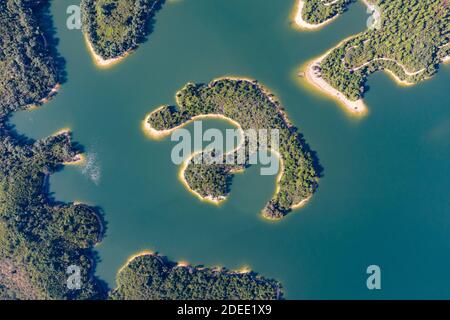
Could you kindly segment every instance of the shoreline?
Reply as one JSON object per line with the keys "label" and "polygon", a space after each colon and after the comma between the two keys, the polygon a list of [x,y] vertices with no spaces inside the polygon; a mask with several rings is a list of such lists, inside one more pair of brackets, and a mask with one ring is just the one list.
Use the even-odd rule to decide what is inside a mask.
{"label": "shoreline", "polygon": [[84,164],[85,164],[86,160],[86,156],[85,158],[84,154],[77,154],[71,161],[68,161],[61,163],[65,166],[80,166]]}
{"label": "shoreline", "polygon": [[334,50],[346,42],[353,38],[353,36],[348,38],[343,40],[337,45],[329,50],[323,55],[316,58],[306,64],[306,67],[300,68],[304,70],[305,76],[306,81],[319,91],[339,102],[346,110],[355,115],[360,116],[367,115],[368,109],[362,98],[355,101],[350,100],[341,92],[330,85],[329,83],[316,73],[314,69],[319,66],[320,67],[321,62]]}
{"label": "shoreline", "polygon": [[[178,177],[179,179],[188,191],[202,201],[214,204],[214,205],[219,206],[228,199],[228,196],[213,197],[209,196],[204,197],[196,191],[190,187],[188,182],[185,177],[185,172],[187,168],[189,163],[196,155],[205,151],[206,150],[201,150],[201,151],[193,153],[190,157],[185,160],[181,166]],[[182,127],[199,119],[205,118],[214,119],[220,119],[228,122],[235,126],[239,131],[241,138],[241,143],[234,149],[226,153],[226,155],[230,154],[235,152],[240,149],[245,141],[245,135],[243,130],[240,124],[230,118],[220,114],[213,114],[209,115],[203,115],[197,116],[192,118],[190,122],[182,125]],[[236,174],[245,170],[243,169],[230,173]]]}
{"label": "shoreline", "polygon": [[[166,106],[161,106],[147,115],[143,124],[143,129],[145,134],[152,139],[156,140],[160,140],[168,136],[175,131],[192,123],[198,120],[205,119],[217,119],[225,121],[234,126],[239,130],[241,137],[241,143],[234,149],[226,153],[228,154],[234,152],[240,148],[245,140],[243,130],[239,123],[222,114],[212,114],[195,116],[186,122],[173,128],[164,130],[157,130],[152,127],[151,126],[148,121],[149,117],[154,113],[165,107]],[[178,176],[179,179],[187,190],[201,201],[211,203],[218,206],[228,199],[226,196],[215,198],[209,196],[205,197],[200,194],[189,186],[184,174],[190,161],[198,154],[205,151],[204,150],[194,153],[182,163]]]}
{"label": "shoreline", "polygon": [[[335,49],[337,48],[347,41],[356,36],[351,36],[341,41],[338,45],[337,45],[329,50],[323,55],[313,59],[304,66],[299,69],[305,73],[305,81],[321,93],[337,101],[339,105],[343,106],[345,110],[356,116],[362,116],[367,114],[368,109],[362,98],[355,101],[352,101],[346,97],[343,93],[333,87],[326,81],[322,77],[317,75],[314,71],[314,67],[318,66],[320,67],[321,62]],[[299,0],[296,9],[295,22],[298,28],[310,30],[317,30],[328,24],[338,17],[339,17],[339,14],[319,24],[310,24],[305,21],[302,16],[304,5],[305,5],[304,0]],[[373,6],[365,0],[363,0],[364,4],[370,8]]]}
{"label": "shoreline", "polygon": [[[167,105],[163,105],[148,114],[147,114],[142,124],[142,128],[145,134],[149,137],[156,140],[160,140],[165,138],[169,135],[174,131],[199,119],[204,118],[220,119],[228,122],[233,125],[242,130],[241,126],[237,122],[226,116],[222,114],[199,115],[192,118],[188,121],[178,126],[171,129],[158,130],[150,126],[148,121],[151,115],[157,112],[163,108],[167,107]],[[272,91],[266,87],[262,85],[256,80],[251,78],[235,76],[226,76],[213,79],[208,85],[209,86],[219,81],[224,80],[241,81],[245,81],[257,85],[261,92],[266,95],[270,102],[276,105],[276,106],[282,115],[284,120],[288,127],[292,127],[292,125],[288,119],[286,111],[280,108],[280,102],[276,99]],[[177,97],[175,94],[175,99],[178,107],[180,104]]]}
{"label": "shoreline", "polygon": [[[310,85],[321,93],[326,95],[335,100],[349,112],[353,115],[361,116],[367,114],[368,110],[363,98],[353,101],[349,99],[341,92],[332,86],[315,71],[315,67],[320,67],[321,63],[331,52],[356,36],[356,34],[343,40],[337,45],[329,50],[323,55],[312,60],[300,68],[300,72],[303,72],[306,83]],[[322,23],[317,25],[310,24],[303,20],[302,16],[302,12],[304,5],[304,0],[299,0],[297,9],[296,22],[298,26],[308,29],[318,29],[323,25],[328,23],[337,16]],[[381,71],[385,71],[388,76],[401,86],[407,87],[415,85],[416,83],[400,79],[394,72],[384,67]],[[414,72],[409,72],[400,62],[387,58],[379,58],[376,60],[385,60],[392,61],[401,67],[407,76],[413,76],[425,71],[424,69]],[[367,0],[361,0],[370,10],[375,10],[376,6]],[[450,55],[441,59],[442,63],[445,64],[450,61]],[[373,62],[372,60],[355,69],[356,70]],[[296,78],[299,78],[298,71]]]}
{"label": "shoreline", "polygon": [[407,87],[413,86],[417,83],[409,82],[410,81],[400,79],[394,72],[389,69],[385,69],[379,71],[383,71],[387,73],[386,74],[400,86]]}
{"label": "shoreline", "polygon": [[119,63],[124,59],[130,55],[132,51],[131,50],[126,52],[115,58],[107,59],[105,59],[98,54],[95,50],[87,34],[83,32],[83,36],[87,47],[90,54],[96,66],[101,69],[107,69]]}
{"label": "shoreline", "polygon": [[[52,88],[47,96],[48,97],[43,98],[38,102],[41,104],[45,104],[49,102],[53,97],[54,96],[58,93],[61,88],[61,84],[60,83],[56,83],[56,85]],[[33,106],[37,108],[39,106]]]}
{"label": "shoreline", "polygon": [[[353,37],[349,37],[341,42],[336,46],[329,50],[323,55],[314,59],[306,64],[306,67],[301,67],[300,70],[304,70],[306,82],[314,86],[314,88],[337,101],[341,105],[345,107],[345,110],[350,112],[351,114],[361,116],[367,114],[368,108],[363,98],[353,101],[349,100],[343,93],[333,87],[325,80],[314,71],[314,67],[320,67],[321,62],[334,50]],[[400,79],[394,72],[386,68],[378,70],[386,73],[391,79],[395,81],[398,85],[406,87],[414,86],[417,83],[415,83]],[[445,63],[449,61],[450,57],[448,57],[447,60],[443,59],[442,62]],[[421,70],[415,73],[423,72],[425,70]],[[365,63],[369,64],[373,61]],[[396,60],[395,62],[400,65]],[[406,71],[404,70],[407,75]]]}
{"label": "shoreline", "polygon": [[[280,170],[277,176],[276,183],[276,187],[275,192],[272,198],[273,198],[278,194],[280,193],[280,183],[283,176],[285,172],[284,160],[279,152],[272,150],[270,152],[275,154],[279,160],[280,168]],[[291,205],[290,209],[293,211],[299,209],[303,207],[310,201],[314,194],[314,193],[302,200],[298,203],[294,204]],[[265,216],[267,215],[262,214],[263,219],[269,221],[278,221],[282,219],[275,219]]]}
{"label": "shoreline", "polygon": [[313,196],[314,195],[310,195],[310,196],[304,199],[298,203],[293,205],[292,208],[292,210],[296,210],[304,207],[309,203]]}
{"label": "shoreline", "polygon": [[199,153],[196,153],[183,162],[179,171],[178,176],[179,179],[183,185],[188,191],[189,192],[200,200],[200,201],[210,203],[214,205],[219,206],[228,199],[227,198],[226,196],[217,197],[207,196],[205,197],[190,187],[188,182],[185,177],[185,172],[191,159],[196,155]]}
{"label": "shoreline", "polygon": [[396,60],[390,58],[382,57],[380,58],[375,58],[370,61],[367,62],[358,67],[354,68],[353,68],[350,70],[357,71],[369,65],[373,62],[378,61],[386,61],[393,62],[403,69],[403,71],[407,76],[411,77],[423,72],[427,69],[425,68],[423,68],[420,70],[413,72],[408,71],[406,67],[401,63]]}
{"label": "shoreline", "polygon": [[[150,250],[143,250],[128,257],[125,263],[119,269],[117,272],[117,275],[122,272],[132,261],[140,257],[145,256],[156,256],[158,255],[154,252]],[[116,282],[117,280],[117,276],[116,277]],[[117,287],[117,282],[116,285]]]}
{"label": "shoreline", "polygon": [[[341,105],[345,107],[345,110],[350,112],[351,114],[360,116],[365,115],[368,111],[367,106],[362,98],[355,101],[350,100],[341,92],[333,87],[321,77],[315,74],[314,67],[318,66],[320,67],[321,62],[334,50],[353,38],[354,36],[348,38],[343,40],[336,46],[327,51],[325,54],[306,63],[306,66],[300,67],[300,71],[304,72],[306,82],[322,93],[334,99]],[[400,79],[394,72],[386,68],[377,70],[386,73],[398,86],[408,87],[416,85],[415,83]],[[450,55],[441,60],[443,64],[450,62]],[[388,59],[384,58],[383,60],[393,61],[402,67],[404,66],[392,59]],[[420,70],[411,74],[417,74],[425,70]],[[404,70],[406,75],[409,73]],[[365,63],[367,64],[371,63],[372,61]],[[297,79],[298,77],[298,71],[297,73]]]}
{"label": "shoreline", "polygon": [[[70,160],[63,162],[62,163],[63,166],[77,166],[82,165],[85,163],[86,159],[83,153],[78,153],[80,154],[77,154]],[[70,140],[71,129],[69,128],[63,128],[53,133],[51,136],[55,137],[61,135],[68,135]]]}
{"label": "shoreline", "polygon": [[30,104],[26,106],[25,110],[28,111],[33,111],[38,109],[45,104],[49,103],[52,98],[59,92],[61,88],[61,84],[60,83],[56,83],[55,85],[50,91],[47,96],[39,100],[39,102]]}
{"label": "shoreline", "polygon": [[[97,247],[102,241],[105,235],[105,231],[104,220],[100,215],[100,214],[96,209],[93,213],[97,220],[100,228],[99,233],[99,239],[95,242],[94,247]],[[92,205],[89,204],[83,201],[77,200],[70,203],[74,206],[86,206],[92,208],[93,208]]]}
{"label": "shoreline", "polygon": [[[253,272],[250,266],[245,265],[238,269],[234,270],[229,270],[221,266],[212,267],[198,266],[191,265],[189,262],[182,260],[178,262],[170,260],[166,260],[170,263],[174,263],[173,269],[178,268],[187,268],[194,269],[198,271],[202,271],[203,270],[208,269],[214,272],[225,272],[231,275],[237,275],[248,274]],[[143,250],[136,253],[127,258],[126,262],[121,266],[117,272],[116,280],[119,274],[136,259],[140,257],[150,256],[160,258],[164,258],[168,259],[167,256],[161,256],[156,252],[149,250]],[[118,286],[116,282],[116,288],[112,289],[112,291],[116,290]]]}
{"label": "shoreline", "polygon": [[318,30],[329,24],[339,17],[340,15],[338,14],[318,24],[313,24],[306,22],[303,18],[303,9],[305,5],[305,1],[303,0],[298,0],[297,4],[294,9],[293,14],[292,14],[295,26],[297,29],[310,31],[317,30]]}

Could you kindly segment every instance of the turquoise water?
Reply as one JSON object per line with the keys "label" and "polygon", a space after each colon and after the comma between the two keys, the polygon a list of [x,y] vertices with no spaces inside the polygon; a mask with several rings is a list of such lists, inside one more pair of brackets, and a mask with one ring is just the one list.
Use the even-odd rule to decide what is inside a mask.
{"label": "turquoise water", "polygon": [[[443,66],[436,77],[412,88],[397,87],[385,74],[379,73],[371,77],[366,101],[371,111],[365,118],[350,118],[335,102],[311,92],[296,82],[295,69],[350,35],[364,30],[367,17],[364,6],[359,3],[322,31],[303,33],[292,29],[289,17],[295,1],[264,0],[186,0],[167,3],[158,15],[154,31],[147,42],[121,64],[109,70],[100,70],[95,67],[87,51],[80,31],[66,29],[66,8],[72,1],[53,1],[52,9],[60,42],[59,51],[66,58],[68,79],[55,99],[38,110],[18,113],[11,119],[18,132],[39,139],[66,127],[73,131],[74,139],[85,147],[90,163],[88,167],[68,167],[51,177],[51,190],[56,200],[79,201],[102,207],[107,221],[107,236],[96,248],[99,254],[97,274],[113,286],[117,270],[133,253],[146,249],[157,251],[173,260],[234,269],[247,266],[264,275],[282,281],[288,299],[369,298],[450,298],[450,115],[448,85],[450,78],[450,66]],[[275,177],[260,176],[258,166],[235,178],[229,200],[219,207],[203,203],[189,193],[178,180],[178,168],[169,160],[173,144],[170,140],[150,141],[141,130],[141,123],[146,114],[162,104],[174,103],[174,93],[187,82],[208,82],[223,75],[240,75],[257,79],[275,93],[287,110],[289,117],[318,155],[324,171],[319,190],[307,206],[277,223],[266,222],[258,214],[275,190]],[[374,263],[382,269],[382,290],[373,292],[366,288],[366,268]],[[226,123],[208,120],[207,127],[229,128]]]}

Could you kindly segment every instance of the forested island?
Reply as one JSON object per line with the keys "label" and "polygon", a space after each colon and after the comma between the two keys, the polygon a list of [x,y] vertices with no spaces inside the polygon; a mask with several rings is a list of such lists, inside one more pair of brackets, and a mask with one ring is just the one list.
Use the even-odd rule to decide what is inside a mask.
{"label": "forested island", "polygon": [[144,42],[151,28],[152,20],[157,10],[161,8],[164,0],[82,0],[81,4],[83,29],[89,48],[95,59],[98,65],[106,67],[119,61],[133,50],[137,48],[140,43]]}
{"label": "forested island", "polygon": [[[223,78],[214,81],[207,85],[189,83],[176,94],[178,107],[164,106],[149,114],[145,121],[145,130],[153,137],[165,135],[180,127],[200,117],[221,117],[232,122],[243,130],[278,129],[280,138],[278,150],[282,169],[277,182],[277,190],[274,196],[267,204],[263,210],[263,216],[270,219],[281,219],[294,208],[303,204],[312,196],[318,185],[319,174],[313,154],[304,140],[295,128],[291,126],[279,103],[272,94],[254,80],[243,79]],[[205,199],[220,201],[226,198],[229,192],[230,183],[234,173],[245,168],[248,164],[205,164],[194,161],[196,156],[207,156],[210,150],[198,155],[193,155],[182,169],[181,178],[193,192]]]}
{"label": "forested island", "polygon": [[[369,75],[377,71],[384,70],[400,84],[405,85],[412,85],[429,78],[437,72],[440,63],[447,61],[450,53],[450,9],[447,1],[435,0],[410,1],[396,0],[389,1],[375,0],[365,0],[366,5],[380,15],[375,27],[369,29],[362,33],[345,40],[321,57],[313,61],[307,66],[306,75],[308,80],[321,90],[341,100],[350,111],[361,113],[365,108],[361,100],[367,90],[366,82]],[[326,15],[313,16],[309,11],[305,11],[302,16],[312,23],[321,23],[333,16]],[[341,10],[352,1],[339,1],[328,6],[337,6],[336,10]],[[312,7],[321,0],[304,0]],[[333,12],[328,8],[325,12]]]}
{"label": "forested island", "polygon": [[251,272],[232,272],[221,268],[214,269],[176,264],[159,255],[148,253],[137,256],[130,260],[120,271],[117,278],[118,287],[110,293],[110,298],[114,300],[229,300],[277,300],[282,299],[283,295],[281,284],[274,280],[269,280]]}

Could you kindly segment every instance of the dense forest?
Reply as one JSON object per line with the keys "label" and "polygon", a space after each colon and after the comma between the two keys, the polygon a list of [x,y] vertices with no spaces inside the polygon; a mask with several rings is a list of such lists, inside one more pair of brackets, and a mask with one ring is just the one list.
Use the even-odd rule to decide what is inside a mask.
{"label": "dense forest", "polygon": [[333,50],[321,64],[321,76],[335,88],[342,92],[352,101],[362,98],[366,89],[365,85],[368,75],[380,70],[388,70],[400,81],[406,84],[414,84],[430,77],[436,73],[443,58],[448,56],[450,39],[450,7],[448,1],[438,0],[369,0],[371,4],[376,4],[381,12],[381,21],[380,28],[372,28],[346,41]]}
{"label": "dense forest", "polygon": [[[213,114],[219,114],[238,122],[243,130],[278,129],[280,138],[279,147],[279,152],[283,160],[284,168],[279,184],[279,190],[262,211],[264,216],[271,219],[279,219],[283,217],[291,210],[293,206],[310,197],[317,188],[319,175],[318,164],[308,146],[296,129],[289,124],[281,107],[274,97],[255,81],[227,79],[221,79],[206,85],[188,84],[177,93],[178,108],[171,106],[165,106],[150,114],[148,121],[151,127],[157,130],[164,130],[173,128],[187,122],[195,116]],[[197,164],[193,157],[185,171],[185,178],[191,189],[198,193],[205,198],[219,199],[227,196],[233,172],[238,169],[237,165],[227,165]],[[270,141],[268,146],[270,150]]]}
{"label": "dense forest", "polygon": [[[19,273],[24,275],[20,281],[12,282],[0,295],[23,299],[31,298],[60,299],[86,299],[101,298],[103,291],[99,281],[92,276],[93,266],[93,254],[91,249],[102,237],[101,223],[97,211],[89,206],[57,203],[48,198],[46,187],[48,175],[57,170],[62,163],[74,159],[76,153],[73,149],[68,133],[64,133],[34,142],[29,142],[12,136],[4,127],[0,132],[0,170],[2,174],[0,178],[0,255],[0,274],[6,277],[5,266],[9,264],[15,265],[12,274]],[[66,281],[68,277],[66,270],[69,265],[78,265],[82,272],[82,290],[68,290]],[[0,278],[0,284],[5,279]]]}
{"label": "dense forest", "polygon": [[[101,225],[97,210],[88,206],[58,203],[49,198],[47,184],[49,175],[59,169],[64,162],[69,162],[76,158],[78,148],[71,142],[69,133],[65,132],[39,141],[32,141],[16,134],[6,123],[11,112],[25,109],[32,104],[40,104],[52,93],[52,89],[59,82],[63,82],[60,61],[49,45],[55,44],[48,21],[48,1],[24,0],[7,0],[0,3],[0,136],[0,299],[91,299],[105,297],[105,292],[98,279],[92,276],[94,264],[94,256],[90,248],[102,238]],[[81,269],[81,280],[83,285],[81,290],[68,290],[66,282],[67,277],[66,268],[70,265],[78,265]]]}
{"label": "dense forest", "polygon": [[118,57],[129,51],[137,48],[139,44],[145,41],[146,37],[151,30],[154,15],[162,6],[164,0],[81,0],[83,30],[92,44],[97,54],[106,60]]}
{"label": "dense forest", "polygon": [[253,273],[235,273],[222,269],[212,269],[199,267],[179,266],[160,256],[154,255],[143,255],[134,259],[119,272],[117,280],[118,286],[110,295],[110,299],[133,300],[269,300],[282,299],[283,294],[281,284],[274,280],[269,280]]}
{"label": "dense forest", "polygon": [[48,96],[56,85],[64,80],[62,74],[58,71],[58,67],[62,62],[51,52],[47,42],[55,41],[51,38],[42,37],[42,29],[48,27],[35,17],[34,11],[40,11],[40,15],[46,15],[45,7],[49,4],[45,1],[21,0],[0,1],[0,103],[0,118],[11,112],[24,108],[31,104],[36,104]]}

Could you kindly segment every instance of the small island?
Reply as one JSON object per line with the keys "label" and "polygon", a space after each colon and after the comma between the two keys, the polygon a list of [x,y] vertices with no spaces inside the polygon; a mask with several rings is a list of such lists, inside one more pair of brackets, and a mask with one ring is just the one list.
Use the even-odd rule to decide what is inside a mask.
{"label": "small island", "polygon": [[83,30],[88,48],[94,59],[97,66],[105,68],[113,65],[119,62],[128,55],[144,41],[149,31],[151,19],[160,8],[163,0],[82,0],[81,4],[83,25]]}
{"label": "small island", "polygon": [[[280,138],[278,150],[281,169],[278,177],[275,195],[267,204],[263,210],[263,217],[274,220],[283,218],[288,212],[305,204],[311,197],[318,186],[319,174],[313,154],[302,137],[290,123],[280,104],[272,94],[255,80],[231,78],[223,78],[215,80],[208,84],[188,84],[177,93],[176,98],[178,107],[170,106],[163,106],[149,114],[144,121],[144,129],[150,137],[155,138],[165,136],[177,129],[199,118],[220,118],[230,121],[241,130],[278,129]],[[219,203],[227,197],[233,174],[244,169],[247,165],[209,164],[199,164],[194,160],[198,153],[187,160],[180,173],[180,178],[189,189],[202,199]]]}
{"label": "small island", "polygon": [[145,252],[131,258],[128,262],[119,272],[117,278],[117,288],[110,293],[110,299],[117,300],[278,300],[283,298],[282,284],[274,280],[267,279],[247,270],[233,272],[221,268],[211,269],[203,267],[193,267],[183,263],[178,264],[170,261],[166,258],[150,252]]}
{"label": "small island", "polygon": [[[346,39],[320,57],[313,60],[302,68],[306,80],[316,88],[341,102],[350,113],[362,115],[366,113],[367,108],[363,100],[364,94],[367,90],[366,83],[368,76],[377,71],[386,71],[398,84],[407,86],[416,84],[433,76],[437,71],[441,63],[448,61],[450,53],[450,38],[448,34],[448,30],[450,23],[450,13],[448,5],[439,1],[429,0],[408,3],[398,0],[388,1],[367,0],[363,1],[374,14],[377,21],[373,21],[375,27],[370,28],[364,32]],[[337,16],[351,1],[335,1],[324,3],[320,0],[304,0],[305,4],[299,8],[305,11],[298,14],[308,23],[315,24],[322,24]],[[324,7],[336,7],[335,10],[327,9],[328,14],[319,14],[320,10],[313,14],[308,8],[315,6]]]}

